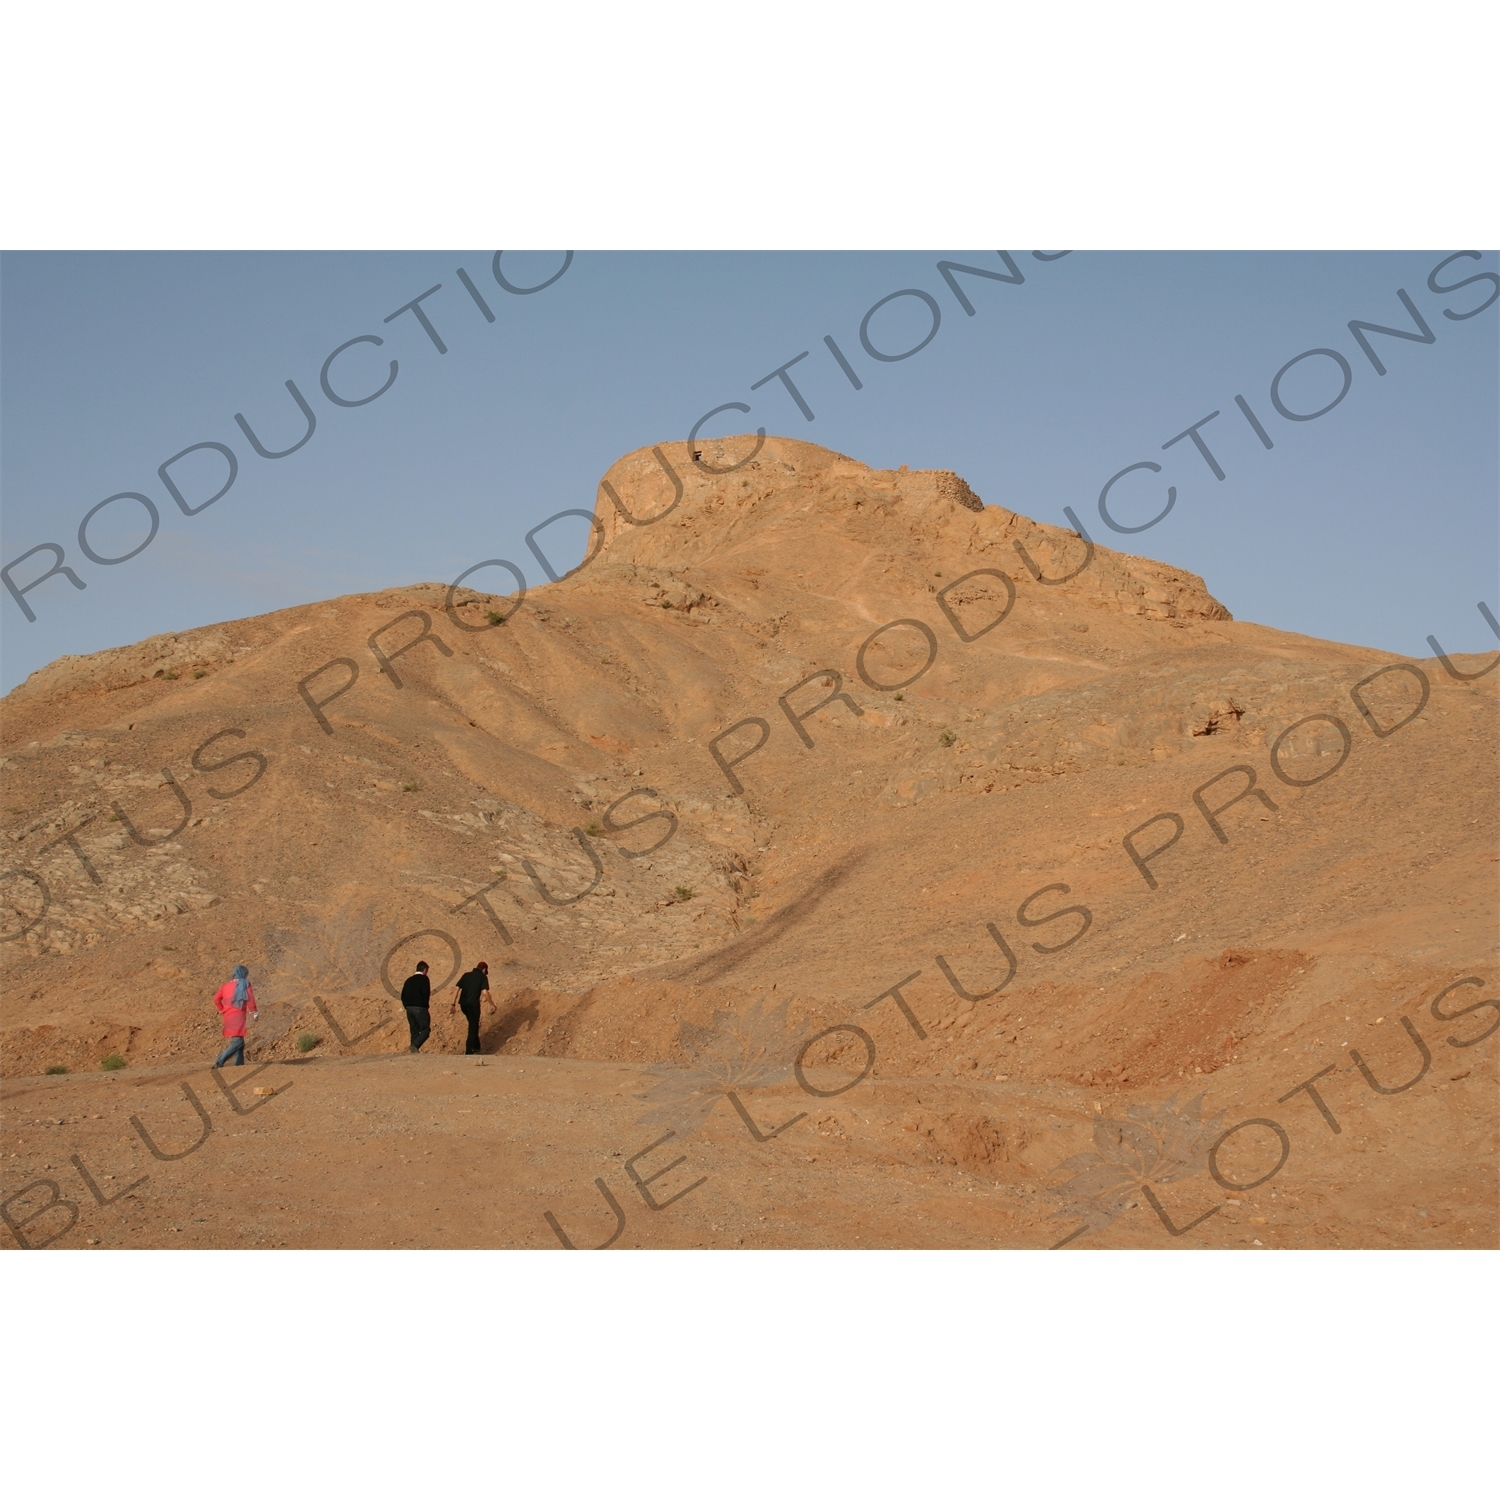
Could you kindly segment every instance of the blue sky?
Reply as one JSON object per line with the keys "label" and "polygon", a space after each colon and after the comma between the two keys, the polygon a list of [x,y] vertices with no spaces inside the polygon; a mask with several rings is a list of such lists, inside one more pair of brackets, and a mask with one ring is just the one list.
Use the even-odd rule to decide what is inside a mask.
{"label": "blue sky", "polygon": [[[520,297],[495,282],[491,252],[9,253],[0,265],[0,562],[55,541],[87,588],[54,576],[26,595],[37,622],[0,592],[5,690],[54,657],[336,595],[424,579],[448,580],[484,557],[508,557],[541,582],[523,535],[559,509],[592,509],[598,478],[622,452],[686,434],[710,407],[741,400],[753,410],[715,419],[704,435],[766,427],[879,465],[954,468],[986,499],[1061,525],[1070,505],[1098,540],[1197,571],[1238,618],[1422,657],[1431,632],[1450,650],[1486,651],[1496,645],[1475,604],[1498,608],[1497,305],[1460,320],[1495,290],[1487,280],[1444,295],[1428,289],[1429,273],[1452,252],[1077,252],[1052,261],[1013,250],[1022,285],[959,275],[971,317],[937,269],[942,258],[1005,273],[997,252],[579,252],[551,287]],[[89,508],[122,491],[147,495],[160,513],[160,532],[139,556],[111,567],[80,555],[78,525]],[[1272,407],[1271,380],[1290,359],[1315,348],[1337,350],[1351,367],[1348,394],[1323,417],[1290,422]],[[861,346],[861,319],[884,296],[908,289],[926,292],[941,313],[936,336],[911,358],[877,362]],[[192,517],[181,513],[156,471],[174,453],[209,440],[235,451],[239,474],[225,497]],[[888,353],[915,345],[933,325],[927,302],[907,295],[874,313],[868,335]],[[1314,411],[1339,393],[1339,365],[1318,354],[1286,374],[1279,394],[1290,411]],[[145,508],[123,499],[96,516],[87,539],[102,557],[127,552],[146,536]],[[1174,484],[1178,503],[1162,522],[1134,537],[1111,533],[1098,516],[1098,492],[1114,473],[1145,460],[1163,466],[1119,481],[1110,508],[1122,525],[1148,521]],[[1387,373],[1379,376],[1347,326],[1350,319],[1411,329],[1403,289],[1436,337],[1430,345],[1370,335]],[[329,378],[348,396],[373,390],[399,362],[391,389],[367,406],[339,408],[319,388],[324,358],[359,334],[386,340],[349,348]],[[286,459],[258,458],[233,418],[242,412],[268,448],[289,447],[307,426],[284,386],[293,379],[318,419],[313,438]],[[191,504],[222,484],[224,460],[200,450],[171,470]],[[563,264],[562,252],[507,254],[501,268],[516,286],[544,281]],[[585,524],[567,519],[549,530],[559,565],[581,556]],[[805,350],[791,374],[815,418],[808,421],[779,381],[751,386]],[[1190,440],[1161,445],[1217,409],[1201,433],[1226,477],[1219,481]],[[384,317],[439,283],[422,305],[448,350],[441,354],[412,314]],[[1440,285],[1500,268],[1489,253],[1449,264]],[[864,382],[856,392],[823,346],[831,334]],[[1241,393],[1275,444],[1268,452],[1234,403]],[[463,267],[495,317],[488,323],[455,273]],[[51,565],[40,553],[12,573],[21,586]]]}

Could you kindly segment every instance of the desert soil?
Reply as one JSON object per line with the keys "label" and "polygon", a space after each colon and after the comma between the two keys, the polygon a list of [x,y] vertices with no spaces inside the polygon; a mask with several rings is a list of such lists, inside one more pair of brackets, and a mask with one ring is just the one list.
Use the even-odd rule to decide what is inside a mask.
{"label": "desert soil", "polygon": [[[753,437],[627,454],[600,484],[595,556],[572,575],[509,598],[425,584],[319,603],[52,663],[6,697],[0,722],[6,866],[0,922],[0,1156],[9,1247],[271,1246],[1140,1247],[1493,1247],[1500,1236],[1496,1125],[1497,687],[1488,657],[1412,660],[1232,620],[1198,578],[982,502],[955,474],[879,470],[805,443],[770,437],[747,463]],[[210,997],[238,960],[249,964],[261,1008],[244,1069],[210,1070],[220,1039]],[[466,1056],[448,979],[483,958],[493,987],[479,1057]],[[422,957],[438,982],[432,1040],[413,1057],[394,990]],[[496,568],[468,581],[509,589]]]}

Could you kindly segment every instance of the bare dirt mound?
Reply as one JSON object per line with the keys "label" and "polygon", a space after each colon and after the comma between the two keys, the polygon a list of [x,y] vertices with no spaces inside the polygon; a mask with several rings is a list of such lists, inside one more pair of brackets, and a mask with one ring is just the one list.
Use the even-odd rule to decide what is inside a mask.
{"label": "bare dirt mound", "polygon": [[[953,473],[878,471],[806,443],[750,437],[627,454],[602,480],[588,562],[519,600],[426,584],[316,604],[51,664],[3,700],[5,911],[0,915],[6,1215],[12,1243],[107,1244],[700,1244],[1494,1244],[1495,1238],[1496,673],[1461,681],[1443,667],[1233,621],[1196,577],[984,503]],[[266,1072],[207,1073],[219,1032],[208,998],[237,960],[249,963],[262,1009],[249,1048]],[[411,1059],[395,993],[419,957],[437,980],[429,1055]],[[466,1059],[450,979],[483,958],[498,1005],[482,1017],[483,1057]]]}

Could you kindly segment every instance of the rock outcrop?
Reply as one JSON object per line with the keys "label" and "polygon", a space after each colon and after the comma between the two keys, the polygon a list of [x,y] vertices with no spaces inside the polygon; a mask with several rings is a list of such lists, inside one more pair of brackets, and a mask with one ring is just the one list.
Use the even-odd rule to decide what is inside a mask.
{"label": "rock outcrop", "polygon": [[[532,583],[524,602],[431,582],[317,603],[50,664],[3,700],[2,1051],[8,1087],[87,1091],[171,1082],[216,1042],[209,996],[237,960],[250,964],[264,1012],[251,1054],[294,1065],[308,1036],[325,1084],[274,1098],[280,1119],[354,1174],[349,1194],[287,1160],[301,1243],[388,1243],[374,1168],[337,1121],[385,1118],[381,1066],[441,1084],[462,1036],[446,1007],[448,972],[486,958],[499,1007],[484,1036],[519,1113],[473,1116],[469,1087],[418,1129],[505,1135],[504,1222],[475,1217],[466,1243],[557,1243],[541,1209],[578,1214],[595,1177],[669,1129],[704,1142],[725,1181],[761,1182],[769,1157],[722,1096],[731,1088],[764,1131],[805,1110],[777,1141],[789,1197],[740,1186],[648,1220],[663,1243],[1049,1243],[1081,1221],[1128,1244],[1163,1239],[1155,1214],[1045,1192],[1053,1171],[1116,1116],[1164,1139],[1197,1141],[1213,1118],[1285,1117],[1296,1134],[1302,1213],[1279,1243],[1493,1243],[1493,1040],[1460,1053],[1485,1020],[1436,1021],[1432,997],[1469,974],[1493,987],[1496,674],[1460,684],[1439,666],[1234,621],[1195,576],[984,502],[954,473],[885,471],[789,438],[752,436],[626,454],[601,481],[590,559],[559,583]],[[1363,1140],[1387,1142],[1379,1179],[1356,1188],[1317,1114],[1276,1101],[1326,1064]],[[439,982],[432,1058],[386,1061],[407,1046],[394,991],[419,956]],[[1408,1063],[1402,1016],[1427,1037],[1432,1078],[1387,1120],[1350,1058],[1394,1079]],[[830,1028],[804,1065],[853,1076],[876,1048],[862,1091],[815,1103],[796,1084],[786,1046]],[[21,1175],[67,1158],[35,1126],[4,1145]],[[1441,1237],[1386,1210],[1435,1195],[1447,1215]],[[96,1070],[106,1048],[129,1065],[122,1074],[35,1080],[46,1066]],[[715,1074],[727,1046],[763,1069]]]}

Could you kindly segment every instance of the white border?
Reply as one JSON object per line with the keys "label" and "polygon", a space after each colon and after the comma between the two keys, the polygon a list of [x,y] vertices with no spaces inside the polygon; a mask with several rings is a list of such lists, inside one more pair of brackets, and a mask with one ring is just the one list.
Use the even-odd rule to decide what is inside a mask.
{"label": "white border", "polygon": [[1448,1493],[1489,1476],[1495,1257],[1437,1252],[740,1252],[525,1253],[105,1252],[6,1257],[8,1466],[70,1496],[133,1484],[162,1493],[412,1496],[466,1480],[510,1494],[531,1483],[554,1495],[950,1494],[961,1483],[1004,1494],[1040,1482],[1048,1495],[1200,1493],[1229,1496]]}
{"label": "white border", "polygon": [[749,8],[676,3],[518,7],[451,3],[386,8],[313,0],[266,0],[254,7],[84,2],[10,9],[0,107],[6,165],[0,241],[9,248],[446,248],[462,244],[580,248],[871,248],[1037,242],[1085,248],[1386,248],[1496,244],[1500,219],[1491,158],[1495,7],[1455,0],[1431,15],[1325,0],[1280,0],[1213,8],[1185,3],[1034,5],[960,0],[925,10],[774,0]]}

